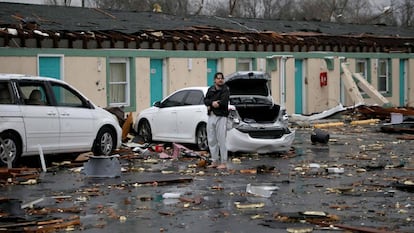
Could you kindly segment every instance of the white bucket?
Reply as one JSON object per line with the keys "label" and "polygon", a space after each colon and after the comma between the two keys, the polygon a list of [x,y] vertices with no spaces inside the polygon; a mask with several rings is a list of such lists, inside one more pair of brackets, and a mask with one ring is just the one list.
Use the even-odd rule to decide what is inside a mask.
{"label": "white bucket", "polygon": [[391,115],[391,123],[394,124],[399,124],[403,122],[403,115],[400,113],[390,113]]}

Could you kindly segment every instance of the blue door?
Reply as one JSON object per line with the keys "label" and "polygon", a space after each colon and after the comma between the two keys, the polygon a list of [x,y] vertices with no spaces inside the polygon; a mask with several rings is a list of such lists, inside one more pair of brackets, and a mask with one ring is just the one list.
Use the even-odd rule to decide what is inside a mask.
{"label": "blue door", "polygon": [[208,59],[207,62],[207,85],[209,86],[213,85],[214,81],[214,76],[217,71],[217,60],[215,59]]}
{"label": "blue door", "polygon": [[61,79],[61,57],[44,57],[40,56],[39,59],[39,74],[40,76],[51,77],[57,79]]}
{"label": "blue door", "polygon": [[303,95],[303,61],[299,59],[295,59],[295,113],[300,114],[304,113],[303,112],[303,101],[302,103]]}
{"label": "blue door", "polygon": [[150,102],[151,100],[150,105],[157,101],[162,100],[163,96],[163,69],[162,71],[163,65],[163,60],[161,59],[151,59],[150,64],[150,96],[151,94]]}

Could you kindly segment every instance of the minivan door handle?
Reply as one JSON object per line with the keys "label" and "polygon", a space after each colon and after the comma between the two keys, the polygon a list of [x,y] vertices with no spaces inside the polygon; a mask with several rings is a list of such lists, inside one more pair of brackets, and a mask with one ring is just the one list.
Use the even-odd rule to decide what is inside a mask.
{"label": "minivan door handle", "polygon": [[52,111],[47,112],[47,115],[52,116],[56,116],[57,115],[56,112]]}

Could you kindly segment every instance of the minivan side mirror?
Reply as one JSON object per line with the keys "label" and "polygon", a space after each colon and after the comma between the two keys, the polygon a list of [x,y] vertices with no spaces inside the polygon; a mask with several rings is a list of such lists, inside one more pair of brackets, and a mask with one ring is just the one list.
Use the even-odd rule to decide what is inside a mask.
{"label": "minivan side mirror", "polygon": [[89,101],[91,100],[86,100],[86,104],[87,108],[91,109],[95,109],[94,105]]}

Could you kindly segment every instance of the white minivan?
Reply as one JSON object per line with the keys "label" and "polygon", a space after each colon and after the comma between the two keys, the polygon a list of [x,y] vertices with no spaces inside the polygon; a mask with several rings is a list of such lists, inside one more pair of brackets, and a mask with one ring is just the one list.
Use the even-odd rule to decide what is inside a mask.
{"label": "white minivan", "polygon": [[42,150],[44,154],[70,153],[75,152],[93,151],[95,155],[108,155],[121,145],[122,130],[115,115],[95,105],[83,95],[73,87],[63,81],[51,78],[16,74],[0,74],[0,162],[4,165],[11,162],[15,165],[22,156],[37,155]]}

